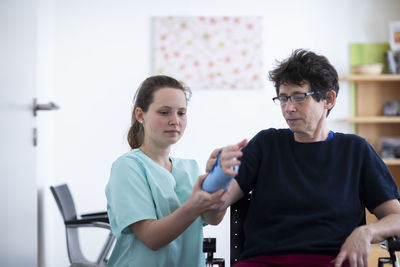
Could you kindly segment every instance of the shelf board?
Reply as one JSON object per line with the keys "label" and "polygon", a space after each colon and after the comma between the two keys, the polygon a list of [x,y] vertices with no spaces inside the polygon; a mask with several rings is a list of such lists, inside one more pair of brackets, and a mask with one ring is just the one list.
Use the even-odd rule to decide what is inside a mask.
{"label": "shelf board", "polygon": [[400,123],[400,116],[364,116],[362,117],[352,117],[344,119],[338,120],[340,122],[356,123],[361,124],[361,123],[368,124],[372,124],[391,123]]}
{"label": "shelf board", "polygon": [[371,75],[367,75],[356,74],[352,75],[348,75],[339,79],[342,81],[359,82],[382,82],[389,81],[387,82],[394,81],[400,81],[400,75],[398,74],[385,74]]}
{"label": "shelf board", "polygon": [[383,161],[384,161],[386,165],[391,166],[400,166],[400,159],[383,159]]}

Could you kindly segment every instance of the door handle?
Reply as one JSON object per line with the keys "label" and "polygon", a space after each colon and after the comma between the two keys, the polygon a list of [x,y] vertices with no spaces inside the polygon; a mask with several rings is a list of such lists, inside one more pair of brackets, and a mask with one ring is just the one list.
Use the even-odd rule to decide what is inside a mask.
{"label": "door handle", "polygon": [[32,111],[33,109],[33,115],[35,116],[37,115],[37,111],[44,110],[55,110],[59,109],[59,106],[52,102],[50,102],[47,104],[38,104],[36,99],[37,98],[33,99],[33,106]]}

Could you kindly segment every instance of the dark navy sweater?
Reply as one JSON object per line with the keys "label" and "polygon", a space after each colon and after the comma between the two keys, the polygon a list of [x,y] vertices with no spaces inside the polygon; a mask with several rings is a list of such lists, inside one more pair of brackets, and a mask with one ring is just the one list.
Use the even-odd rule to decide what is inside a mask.
{"label": "dark navy sweater", "polygon": [[400,197],[397,187],[387,167],[372,147],[362,138],[356,135],[337,133],[330,140],[311,143],[300,143],[295,141],[292,132],[288,129],[268,129],[258,133],[243,150],[242,162],[236,179],[244,193],[253,191],[249,208],[244,225],[245,242],[242,259],[265,255],[320,254],[336,256],[348,235],[359,225],[365,224],[365,207],[371,211],[383,202]]}

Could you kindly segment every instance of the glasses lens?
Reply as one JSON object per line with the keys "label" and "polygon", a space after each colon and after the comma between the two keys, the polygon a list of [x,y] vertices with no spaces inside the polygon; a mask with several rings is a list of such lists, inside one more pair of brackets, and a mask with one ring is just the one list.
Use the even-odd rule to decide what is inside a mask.
{"label": "glasses lens", "polygon": [[291,100],[296,103],[300,103],[304,101],[306,99],[306,95],[304,94],[295,94],[291,96]]}
{"label": "glasses lens", "polygon": [[286,96],[279,96],[278,98],[280,103],[282,104],[286,104],[288,100],[288,97]]}

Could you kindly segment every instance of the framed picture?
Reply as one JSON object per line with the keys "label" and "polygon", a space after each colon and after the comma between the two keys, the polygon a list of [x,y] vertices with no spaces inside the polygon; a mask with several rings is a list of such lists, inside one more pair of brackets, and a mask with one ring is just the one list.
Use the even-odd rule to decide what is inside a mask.
{"label": "framed picture", "polygon": [[389,23],[389,28],[390,30],[389,35],[390,33],[389,39],[390,37],[389,43],[390,41],[390,47],[392,51],[400,51],[400,21],[394,21]]}
{"label": "framed picture", "polygon": [[263,34],[262,27],[262,17],[256,16],[232,17],[228,16],[192,17],[153,17],[153,74],[161,74],[170,75],[184,82],[193,89],[260,89],[264,87],[264,77],[262,48],[263,48],[262,38]]}

